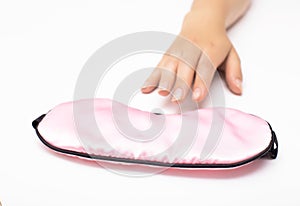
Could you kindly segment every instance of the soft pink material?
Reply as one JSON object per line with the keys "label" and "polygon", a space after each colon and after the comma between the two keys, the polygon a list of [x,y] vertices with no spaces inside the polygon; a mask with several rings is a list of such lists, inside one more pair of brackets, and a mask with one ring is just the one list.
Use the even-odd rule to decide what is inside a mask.
{"label": "soft pink material", "polygon": [[[96,155],[153,161],[167,163],[194,164],[230,164],[242,161],[250,158],[260,153],[267,148],[271,140],[271,134],[269,126],[267,122],[261,118],[232,109],[213,108],[201,109],[181,114],[177,114],[155,115],[151,113],[128,107],[120,103],[111,104],[114,102],[107,99],[95,99],[93,100],[82,100],[74,102],[65,103],[57,106],[47,114],[38,126],[38,130],[41,136],[50,144],[56,147]],[[193,124],[196,122],[198,126],[195,137],[190,138],[186,137],[189,146],[184,153],[177,154],[180,149],[180,144],[168,151],[171,146],[175,144],[180,132],[183,119],[183,115],[187,119]],[[201,157],[202,152],[213,122],[213,114],[224,118],[222,129],[216,145],[205,157]],[[160,118],[165,118],[162,128],[152,141],[146,138],[142,134],[137,132],[145,130],[151,126],[151,117],[153,122]],[[133,136],[126,135],[119,127],[116,123],[116,118],[122,125],[122,121],[127,121],[124,115],[118,115],[125,109],[132,124],[137,130],[132,132]],[[94,112],[98,128],[92,128],[89,115],[85,107],[89,105],[94,100]],[[104,137],[99,139],[99,130]],[[77,109],[73,109],[75,104]],[[221,113],[225,110],[224,115]]]}

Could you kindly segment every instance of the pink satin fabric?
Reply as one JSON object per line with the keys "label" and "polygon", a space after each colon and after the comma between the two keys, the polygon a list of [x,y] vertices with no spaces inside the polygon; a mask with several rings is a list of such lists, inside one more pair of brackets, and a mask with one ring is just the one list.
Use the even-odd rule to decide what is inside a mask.
{"label": "pink satin fabric", "polygon": [[[108,99],[93,99],[95,100],[83,100],[61,104],[52,109],[39,124],[38,130],[41,136],[50,144],[56,147],[69,150],[96,155],[161,162],[166,163],[195,164],[230,164],[242,161],[255,156],[267,148],[271,140],[271,134],[270,129],[266,121],[256,116],[244,113],[233,109],[223,108],[211,108],[201,109],[181,114],[176,114],[156,115],[152,113],[138,110],[119,103],[114,102]],[[181,134],[183,120],[188,124],[185,125],[197,125],[197,130],[190,129],[194,131],[185,130],[185,133]],[[221,129],[217,133],[218,136],[209,135],[212,128],[212,124],[221,124]],[[160,128],[152,134],[143,131],[155,126]],[[93,101],[95,123],[88,108]],[[215,140],[210,142],[212,146],[207,146],[208,138],[215,138]],[[159,122],[163,120],[163,124],[155,125],[155,122]],[[214,121],[214,117],[218,117],[218,121]],[[132,127],[126,127],[129,123]],[[128,116],[124,115],[125,110]],[[96,127],[92,127],[96,123]],[[130,122],[126,119],[129,118]]]}

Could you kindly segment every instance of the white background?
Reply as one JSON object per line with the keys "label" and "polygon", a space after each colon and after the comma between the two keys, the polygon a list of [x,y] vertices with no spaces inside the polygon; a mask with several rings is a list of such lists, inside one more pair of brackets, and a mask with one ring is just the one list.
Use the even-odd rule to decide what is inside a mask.
{"label": "white background", "polygon": [[[22,205],[26,206],[51,205],[114,205],[118,204],[135,205],[188,205],[192,204],[232,206],[237,205],[286,205],[293,206],[300,205],[300,199],[298,187],[300,183],[299,150],[300,146],[299,129],[300,118],[299,105],[299,85],[300,11],[299,0],[255,0],[246,16],[228,32],[241,57],[244,75],[244,96],[236,97],[226,90],[226,106],[236,108],[262,117],[271,123],[278,136],[280,145],[278,159],[273,161],[262,160],[252,165],[231,171],[167,171],[161,174],[138,178],[115,174],[94,164],[63,157],[47,150],[37,138],[31,125],[31,121],[57,104],[72,100],[74,89],[79,72],[90,55],[104,44],[122,35],[140,31],[152,30],[169,32],[175,34],[179,31],[183,16],[189,9],[191,1],[154,0],[150,1],[140,0],[81,1],[67,0],[42,1],[32,0],[24,1],[18,0],[6,1],[0,0],[0,88],[1,94],[0,120],[1,124],[0,135],[0,199],[3,205]],[[144,108],[151,105],[150,100],[160,99],[156,94],[143,99],[143,95],[137,95],[139,106]],[[156,61],[145,59],[145,63],[155,67]],[[108,96],[114,90],[106,90]]]}

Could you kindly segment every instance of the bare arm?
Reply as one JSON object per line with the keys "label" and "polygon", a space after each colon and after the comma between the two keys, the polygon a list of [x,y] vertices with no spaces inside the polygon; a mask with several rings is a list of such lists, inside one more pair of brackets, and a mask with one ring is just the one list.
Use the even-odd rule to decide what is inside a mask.
{"label": "bare arm", "polygon": [[191,9],[191,11],[195,12],[198,11],[200,12],[211,13],[211,15],[217,15],[220,17],[216,17],[223,19],[225,27],[227,28],[231,26],[240,18],[245,14],[251,3],[251,0],[194,0]]}

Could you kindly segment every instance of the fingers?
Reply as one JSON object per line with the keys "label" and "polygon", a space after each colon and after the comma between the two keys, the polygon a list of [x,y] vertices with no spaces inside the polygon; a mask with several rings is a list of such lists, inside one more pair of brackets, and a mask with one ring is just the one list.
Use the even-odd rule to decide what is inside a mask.
{"label": "fingers", "polygon": [[[193,94],[193,99],[196,101],[202,101],[206,96],[215,72],[216,70],[211,62],[209,57],[202,53],[200,49],[197,50],[189,45],[190,43],[185,44],[181,41],[177,40],[173,45],[168,51],[172,56],[165,54],[155,70],[152,73],[146,81],[142,88],[142,92],[147,94],[153,92],[156,88],[160,88],[159,89],[158,93],[163,96],[169,95],[171,90],[171,101],[175,102],[179,102],[183,100],[188,94],[190,89],[192,88]],[[179,47],[179,42],[181,47],[185,47],[188,49],[184,50]],[[180,49],[178,51],[178,46]]]}
{"label": "fingers", "polygon": [[188,93],[192,84],[194,76],[194,70],[192,67],[185,63],[181,61],[180,61],[178,65],[177,72],[177,76],[175,84],[172,91],[172,97],[171,101],[176,102],[178,102],[184,99]]}
{"label": "fingers", "polygon": [[172,88],[175,80],[176,70],[178,62],[176,58],[166,55],[165,54],[157,66],[145,82],[143,88],[142,86],[141,91],[145,94],[151,93],[152,92],[157,88],[159,88],[159,94],[163,96],[167,96]]}
{"label": "fingers", "polygon": [[[240,95],[242,94],[242,75],[240,59],[235,49],[232,47],[224,46],[229,49],[218,54],[212,55],[215,64],[211,60],[207,55],[191,42],[178,36],[177,38],[162,59],[155,70],[154,70],[145,83],[141,90],[145,94],[153,92],[157,88],[159,88],[158,93],[163,96],[168,96],[171,91],[172,95],[171,101],[178,102],[184,99],[187,95],[191,87],[193,94],[192,96],[194,101],[200,102],[206,97],[215,73],[216,67],[213,65],[219,65],[219,62],[223,62],[222,68],[224,68],[226,81],[229,88],[233,93]],[[226,60],[224,61],[225,56]]]}
{"label": "fingers", "polygon": [[194,101],[200,102],[201,101],[207,96],[209,88],[213,79],[216,69],[212,63],[209,57],[204,53],[203,53],[199,61],[195,74],[193,89],[193,93],[192,97]]}
{"label": "fingers", "polygon": [[163,96],[167,96],[171,90],[175,81],[176,77],[176,72],[178,64],[178,60],[175,58],[170,56],[164,55],[163,59],[161,61],[158,66],[158,69],[159,67],[161,71],[161,75],[159,85],[159,89],[158,93]]}
{"label": "fingers", "polygon": [[[171,68],[175,75],[172,76],[171,81],[172,85],[174,83],[172,91],[172,96],[171,101],[178,102],[184,99],[188,93],[193,81],[194,73],[194,69],[196,68],[201,52],[200,48],[190,41],[180,36],[179,35],[168,50],[167,53],[172,56],[176,57],[177,61],[176,68]],[[163,95],[167,93],[159,93]],[[176,76],[175,84],[174,81]]]}
{"label": "fingers", "polygon": [[231,91],[236,94],[241,95],[242,93],[242,77],[241,64],[240,59],[235,49],[233,48],[232,48],[229,53],[227,59],[225,63],[225,78],[228,86]]}
{"label": "fingers", "polygon": [[183,99],[188,93],[188,89],[191,85],[193,80],[194,72],[192,68],[195,68],[198,62],[201,51],[197,46],[188,40],[182,37],[178,36],[161,60],[157,67],[148,78],[141,89],[142,92],[146,94],[153,92],[157,88],[159,88],[158,93],[163,96],[168,96],[171,90],[176,94],[173,99],[173,101],[179,101]]}

